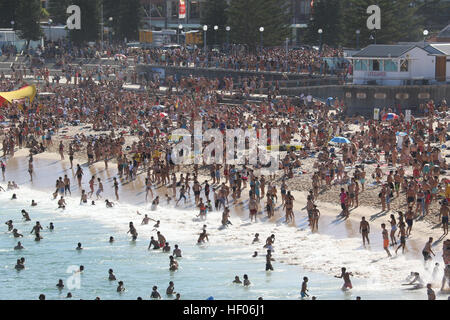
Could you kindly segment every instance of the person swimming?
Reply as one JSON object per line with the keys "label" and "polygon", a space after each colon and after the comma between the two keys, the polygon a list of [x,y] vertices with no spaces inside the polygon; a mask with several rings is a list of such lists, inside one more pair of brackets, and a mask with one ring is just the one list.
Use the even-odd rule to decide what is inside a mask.
{"label": "person swimming", "polygon": [[22,259],[17,259],[15,267],[15,269],[19,271],[19,270],[23,270],[25,267],[22,261],[20,260]]}
{"label": "person swimming", "polygon": [[14,250],[19,250],[24,249],[24,248],[21,243],[20,240],[14,248]]}
{"label": "person swimming", "polygon": [[23,237],[23,235],[17,232],[19,231],[15,228],[12,230],[13,235],[15,238],[22,237]]}
{"label": "person swimming", "polygon": [[178,268],[178,262],[173,258],[175,257],[171,256],[169,258],[169,270],[172,271],[176,271]]}
{"label": "person swimming", "polygon": [[8,221],[4,223],[8,226],[8,231],[12,231],[14,229],[13,222],[12,220],[8,220]]}
{"label": "person swimming", "polygon": [[58,284],[57,282],[56,287],[60,290],[62,290],[64,287],[63,280],[61,279],[59,279]]}
{"label": "person swimming", "polygon": [[54,230],[54,224],[51,222],[50,221],[48,228],[51,232],[52,231]]}
{"label": "person swimming", "polygon": [[109,201],[110,200],[106,199],[105,202],[107,208],[112,208],[114,205],[114,203]]}
{"label": "person swimming", "polygon": [[157,290],[157,286],[153,286],[151,296],[149,296],[153,299],[161,299],[161,296]]}
{"label": "person swimming", "polygon": [[108,272],[108,280],[113,281],[117,280],[116,279],[116,278],[113,272],[113,269],[109,269]]}
{"label": "person swimming", "polygon": [[245,286],[249,286],[251,283],[248,278],[248,276],[249,275],[245,274],[243,276],[244,279],[243,284]]}
{"label": "person swimming", "polygon": [[154,238],[152,235],[151,238],[148,248],[149,251],[152,245],[153,246],[153,250],[159,250],[160,248],[159,242],[155,239]]}
{"label": "person swimming", "polygon": [[255,233],[254,240],[253,238],[252,244],[253,244],[260,241],[259,237],[259,233]]}
{"label": "person swimming", "polygon": [[169,284],[168,288],[166,290],[166,295],[169,296],[170,296],[176,293],[174,290],[174,285],[173,281],[170,281]]}
{"label": "person swimming", "polygon": [[163,252],[167,252],[166,253],[170,252],[171,248],[172,247],[170,247],[168,242],[166,242],[164,247],[163,248]]}
{"label": "person swimming", "polygon": [[173,255],[178,258],[182,257],[181,250],[181,248],[180,250],[178,244],[175,244],[173,252]]}
{"label": "person swimming", "polygon": [[242,284],[242,282],[239,277],[239,276],[236,275],[234,280],[233,283],[238,284]]}
{"label": "person swimming", "polygon": [[82,249],[82,244],[79,242],[77,245],[76,250],[82,250],[83,248]]}
{"label": "person swimming", "polygon": [[252,256],[253,257],[257,257],[258,256],[258,252],[256,250]]}
{"label": "person swimming", "polygon": [[31,206],[37,206],[37,203],[33,200],[32,199]]}
{"label": "person swimming", "polygon": [[24,219],[26,220],[24,221],[31,221],[31,220],[29,216],[28,212],[26,212],[23,208],[21,211],[23,218]]}
{"label": "person swimming", "polygon": [[116,290],[116,291],[120,293],[124,291],[125,291],[124,285],[123,281],[119,281],[118,283],[119,285]]}
{"label": "person swimming", "polygon": [[114,237],[112,236],[110,236],[109,241],[109,243],[113,243],[114,241]]}

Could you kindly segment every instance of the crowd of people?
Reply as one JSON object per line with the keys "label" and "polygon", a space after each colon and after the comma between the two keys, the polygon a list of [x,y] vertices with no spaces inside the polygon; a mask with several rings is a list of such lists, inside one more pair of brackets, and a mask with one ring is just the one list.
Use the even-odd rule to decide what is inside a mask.
{"label": "crowd of people", "polygon": [[[88,165],[103,161],[106,170],[111,162],[117,166],[117,177],[114,181],[116,200],[119,200],[118,185],[145,175],[146,200],[150,192],[155,209],[159,202],[156,187],[165,187],[178,204],[193,192],[200,218],[205,219],[208,210],[223,210],[222,223],[224,228],[232,227],[228,208],[248,195],[249,221],[257,221],[258,213],[266,212],[269,219],[280,213],[284,214],[286,223],[295,224],[295,214],[302,211],[295,206],[295,191],[307,192],[306,211],[312,232],[319,232],[320,206],[318,200],[338,199],[342,212],[336,212],[343,220],[352,216],[351,209],[375,200],[382,211],[377,217],[381,219],[384,213],[390,213],[390,220],[381,224],[383,247],[390,257],[389,247],[397,244],[404,251],[414,223],[426,219],[443,228],[442,241],[448,234],[448,202],[450,198],[450,181],[447,176],[448,107],[445,100],[435,104],[432,100],[422,107],[424,115],[407,117],[402,112],[391,120],[384,121],[346,115],[344,102],[338,99],[332,104],[280,96],[275,85],[271,83],[267,96],[259,101],[248,99],[260,89],[264,80],[257,78],[240,78],[236,87],[233,78],[213,79],[195,77],[165,78],[167,90],[160,90],[159,79],[151,79],[146,90],[128,90],[123,87],[124,79],[104,80],[96,75],[110,72],[108,65],[93,71],[80,65],[74,82],[69,72],[70,84],[52,83],[47,75],[39,89],[49,94],[35,99],[32,103],[14,102],[0,109],[0,118],[9,123],[1,125],[3,157],[13,157],[16,148],[29,147],[31,155],[46,151],[59,152],[62,161],[68,154],[72,168],[74,159],[84,159]],[[174,129],[186,129],[194,135],[194,121],[202,121],[202,130],[217,129],[223,133],[227,129],[267,129],[269,138],[272,129],[279,129],[281,158],[278,169],[267,175],[262,174],[265,164],[259,161],[251,165],[248,158],[244,164],[206,164],[178,165],[173,162],[171,149],[181,139],[173,134]],[[290,51],[287,65],[290,69],[283,69],[283,50],[267,49],[260,55],[245,55],[239,58],[217,54],[207,56],[219,66],[247,65],[255,70],[272,70],[276,64],[282,71],[308,70],[319,57],[314,50]],[[172,52],[155,50],[145,51],[133,49],[136,62],[176,65],[183,63],[198,65],[205,58],[200,50],[190,52],[176,48]],[[83,170],[77,165],[76,176],[83,202],[94,194],[94,183],[98,181],[97,199],[101,198],[103,183],[92,175],[87,195],[82,188]],[[0,92],[23,86],[25,79],[17,75],[12,78],[0,77]],[[266,270],[272,270],[274,236],[266,240]],[[369,222],[364,217],[360,230],[364,243],[371,243]],[[240,95],[243,99],[240,104],[224,103],[222,98],[228,93]],[[65,181],[57,182],[56,195],[66,196]],[[428,243],[422,251],[425,261],[430,261],[431,247]],[[340,51],[325,47],[322,54],[341,56]],[[200,244],[209,240],[205,228],[196,241]],[[70,135],[70,127],[82,127],[87,131]],[[55,45],[53,55],[62,59],[72,51],[59,53]],[[346,137],[343,143],[329,144],[332,137]],[[134,241],[139,235],[131,222],[129,231]],[[394,110],[388,106],[380,111],[380,119]],[[178,268],[175,257],[170,257],[170,271]],[[344,287],[348,290],[349,276],[343,268]],[[90,55],[94,52],[88,48],[77,51],[79,55]],[[32,155],[28,171],[33,178]],[[168,191],[165,195],[168,204],[171,198]],[[166,246],[159,236],[158,245]],[[129,49],[122,52],[133,57]],[[211,142],[203,141],[202,149]],[[385,226],[390,223],[390,236]]]}

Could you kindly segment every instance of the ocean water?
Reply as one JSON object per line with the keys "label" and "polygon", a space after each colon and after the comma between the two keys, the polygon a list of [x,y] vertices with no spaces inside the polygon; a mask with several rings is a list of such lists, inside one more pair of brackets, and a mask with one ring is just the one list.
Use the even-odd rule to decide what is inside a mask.
{"label": "ocean water", "polygon": [[[174,299],[164,294],[170,280],[174,282],[176,292],[180,292],[183,299],[205,299],[212,296],[216,299],[298,299],[302,278],[308,276],[310,294],[320,299],[353,299],[357,296],[367,299],[426,299],[426,290],[405,291],[401,281],[412,271],[420,271],[426,281],[430,281],[432,268],[425,270],[421,261],[402,257],[387,259],[385,253],[379,250],[370,251],[363,249],[359,238],[337,239],[326,235],[312,234],[305,227],[293,228],[280,223],[274,224],[264,222],[252,223],[232,216],[233,227],[220,230],[221,212],[209,213],[206,222],[196,219],[197,210],[159,206],[156,211],[150,211],[148,207],[120,204],[109,210],[101,200],[95,206],[79,204],[79,196],[66,198],[68,205],[66,210],[57,209],[56,201],[47,193],[22,187],[14,192],[18,195],[18,200],[10,200],[13,191],[0,193],[0,201],[2,224],[0,231],[0,299],[37,299],[42,292],[49,299],[65,299],[67,292],[71,292],[74,299],[94,299],[97,295],[102,299],[149,299],[152,287],[156,284],[163,299]],[[137,214],[137,210],[162,223],[159,230],[166,238],[172,248],[178,243],[184,257],[178,259],[180,269],[175,272],[169,272],[169,254],[147,249],[151,235],[156,236],[152,221],[147,225],[141,226],[142,216]],[[273,232],[276,236],[274,251],[274,272],[265,272],[264,240]],[[334,278],[343,265],[356,275],[352,280],[354,288],[349,292],[340,291],[343,280]],[[203,225],[207,223],[210,242],[199,247],[196,242]],[[108,281],[108,271],[111,267],[118,280],[122,280],[126,289],[123,293],[116,293],[117,281]],[[41,234],[43,239],[36,243],[30,232],[37,220],[44,228]],[[232,284],[235,274],[241,278],[247,273],[252,284],[249,288]],[[4,224],[9,218],[24,237],[15,239]],[[134,223],[139,234],[136,242],[132,242],[130,236],[126,234],[130,220]],[[25,269],[19,272],[14,269],[16,259],[25,257]],[[22,208],[29,212],[32,221],[24,222],[21,215]],[[261,243],[252,245],[253,234],[259,232]],[[59,278],[67,285],[61,292],[56,287]],[[25,250],[12,250],[18,241],[22,242]],[[80,275],[72,274],[82,264],[86,270]],[[39,203],[37,207],[29,207],[32,198]],[[54,232],[46,229],[50,222],[55,224]],[[75,250],[79,241],[85,250],[79,251]],[[438,294],[438,299],[447,299],[448,294]],[[116,242],[109,244],[109,236],[114,236]],[[441,272],[434,282],[440,285]],[[260,256],[254,258],[250,257],[257,250]],[[299,226],[306,223],[300,220]]]}

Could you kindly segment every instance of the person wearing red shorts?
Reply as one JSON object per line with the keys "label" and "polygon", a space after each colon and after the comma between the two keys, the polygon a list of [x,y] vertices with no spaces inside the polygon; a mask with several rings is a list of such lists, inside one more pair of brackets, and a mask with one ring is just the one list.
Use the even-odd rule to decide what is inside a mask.
{"label": "person wearing red shorts", "polygon": [[388,248],[389,246],[389,237],[387,229],[386,231],[386,226],[383,222],[383,224],[381,224],[382,229],[383,243],[383,247],[386,252],[387,252],[389,258],[390,256],[391,258],[391,254]]}

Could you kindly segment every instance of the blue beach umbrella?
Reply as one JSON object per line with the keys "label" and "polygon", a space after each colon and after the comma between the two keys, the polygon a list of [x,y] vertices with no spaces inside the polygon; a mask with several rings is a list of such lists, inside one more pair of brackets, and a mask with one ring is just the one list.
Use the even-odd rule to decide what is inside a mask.
{"label": "blue beach umbrella", "polygon": [[350,144],[350,140],[344,137],[335,137],[331,139],[330,142],[334,143],[343,144]]}
{"label": "blue beach umbrella", "polygon": [[403,137],[409,135],[405,132],[396,132],[396,136],[398,136]]}

